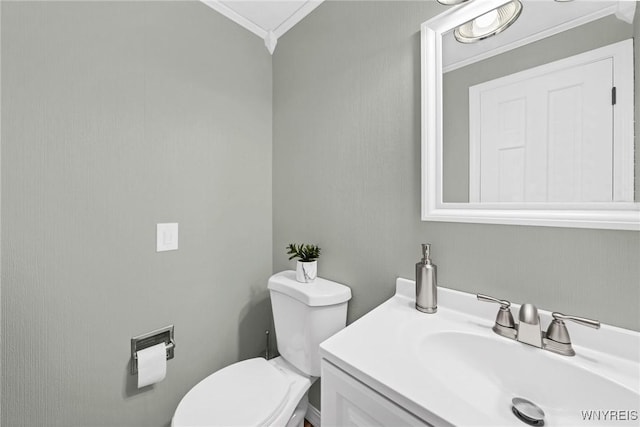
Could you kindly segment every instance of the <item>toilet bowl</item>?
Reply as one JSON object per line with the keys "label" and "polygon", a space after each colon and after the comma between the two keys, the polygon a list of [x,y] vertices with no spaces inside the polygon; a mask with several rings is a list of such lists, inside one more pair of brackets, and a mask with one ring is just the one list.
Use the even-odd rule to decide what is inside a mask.
{"label": "toilet bowl", "polygon": [[307,402],[306,396],[309,388],[316,378],[303,375],[279,357],[268,361],[262,358],[248,359],[228,366],[210,375],[195,386],[184,396],[177,409],[172,420],[172,427],[219,426],[293,426],[300,425],[306,412]]}
{"label": "toilet bowl", "polygon": [[346,311],[348,301],[351,297],[350,289],[342,284],[319,278],[312,283],[300,283],[295,281],[295,271],[286,271],[274,275],[269,279],[268,286],[270,293],[278,346],[281,356],[268,361],[262,358],[254,358],[235,363],[217,371],[196,384],[181,400],[172,419],[172,427],[257,426],[290,427],[302,427],[308,404],[307,394],[310,387],[317,379],[320,373],[319,344],[346,325]]}

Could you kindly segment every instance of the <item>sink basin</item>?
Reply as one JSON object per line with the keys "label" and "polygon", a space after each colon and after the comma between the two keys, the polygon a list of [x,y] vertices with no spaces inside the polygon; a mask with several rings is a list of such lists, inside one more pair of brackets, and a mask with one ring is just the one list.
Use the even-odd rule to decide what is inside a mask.
{"label": "sink basin", "polygon": [[463,424],[477,424],[496,425],[495,415],[503,413],[506,425],[521,424],[511,412],[511,402],[514,397],[524,398],[536,404],[545,412],[545,425],[594,425],[593,417],[601,416],[596,425],[621,425],[621,420],[612,420],[597,411],[623,411],[616,417],[631,419],[634,410],[637,418],[640,401],[638,392],[616,382],[591,372],[576,364],[576,358],[561,356],[497,336],[448,331],[426,334],[416,347],[422,366],[440,386],[455,398],[465,402],[473,408],[465,419],[458,420]]}
{"label": "sink basin", "polygon": [[[399,278],[396,283],[396,295],[320,345],[321,357],[430,426],[528,426],[512,413],[512,399],[519,398],[531,402],[543,411],[545,426],[639,426],[640,419],[640,333],[604,324],[598,330],[571,325],[569,329],[576,353],[574,357],[563,356],[496,335],[492,330],[497,307],[478,302],[475,295],[444,288],[438,290],[439,307],[437,314],[424,314],[415,310],[415,282]],[[539,309],[541,323],[545,329],[551,320],[551,312]],[[514,303],[513,308],[516,314],[519,307]]]}

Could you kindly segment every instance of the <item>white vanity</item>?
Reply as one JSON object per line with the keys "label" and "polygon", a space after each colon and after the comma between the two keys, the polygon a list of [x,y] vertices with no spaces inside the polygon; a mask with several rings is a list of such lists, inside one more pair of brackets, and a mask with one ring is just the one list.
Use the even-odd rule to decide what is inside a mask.
{"label": "white vanity", "polygon": [[[614,425],[635,427],[640,421],[640,333],[606,325],[596,330],[569,323],[568,327],[576,354],[572,357],[560,355],[499,336],[492,331],[498,306],[477,301],[476,295],[439,288],[439,305],[437,314],[424,314],[415,309],[415,286],[413,281],[398,278],[394,297],[321,344],[322,366],[322,424],[326,426],[405,426],[446,425],[526,426],[512,412],[512,399],[518,397],[534,402],[545,412],[545,426]],[[539,310],[542,328],[546,329],[551,319],[550,312]],[[511,306],[517,315],[518,304]]]}

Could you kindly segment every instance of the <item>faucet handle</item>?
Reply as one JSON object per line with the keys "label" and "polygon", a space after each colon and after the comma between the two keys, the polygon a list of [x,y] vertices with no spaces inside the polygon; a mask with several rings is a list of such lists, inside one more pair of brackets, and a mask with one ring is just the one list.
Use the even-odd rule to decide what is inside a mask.
{"label": "faucet handle", "polygon": [[565,315],[554,311],[552,314],[553,319],[548,328],[545,334],[545,348],[560,354],[568,356],[574,356],[575,352],[572,347],[570,336],[564,320],[569,320],[577,323],[581,325],[597,329],[600,328],[600,321],[575,316]]}
{"label": "faucet handle", "polygon": [[514,319],[510,309],[511,303],[506,300],[502,300],[489,296],[481,294],[476,294],[478,300],[484,302],[488,302],[500,304],[500,308],[496,317],[495,324],[492,330],[499,335],[514,339],[516,335],[516,329]]}
{"label": "faucet handle", "polygon": [[476,294],[478,300],[484,302],[491,302],[496,303],[501,305],[501,309],[509,309],[509,308],[511,304],[509,301],[505,300],[500,300],[496,298],[482,294]]}
{"label": "faucet handle", "polygon": [[596,320],[569,315],[565,315],[561,313],[557,312],[552,312],[552,316],[554,320],[569,320],[584,326],[590,327],[596,329],[600,329],[600,322]]}

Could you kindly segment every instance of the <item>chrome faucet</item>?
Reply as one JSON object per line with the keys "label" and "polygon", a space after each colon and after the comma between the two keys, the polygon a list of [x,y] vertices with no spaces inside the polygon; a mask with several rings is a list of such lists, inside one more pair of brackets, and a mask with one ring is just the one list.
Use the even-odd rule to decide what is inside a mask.
{"label": "chrome faucet", "polygon": [[517,325],[514,321],[510,309],[511,302],[484,295],[477,294],[478,301],[497,303],[501,305],[492,330],[499,335],[539,348],[545,349],[562,355],[571,356],[575,355],[567,328],[563,320],[570,320],[582,325],[597,329],[601,327],[599,321],[574,316],[570,316],[555,312],[551,313],[553,318],[546,332],[542,331],[538,309],[532,304],[524,304],[520,307]]}
{"label": "chrome faucet", "polygon": [[519,341],[539,348],[543,348],[540,319],[537,308],[532,304],[522,304],[520,308],[518,317],[519,319],[516,338]]}
{"label": "chrome faucet", "polygon": [[563,355],[574,356],[575,352],[572,347],[570,337],[566,326],[563,320],[569,320],[584,326],[596,329],[600,329],[600,321],[575,316],[565,315],[554,311],[552,314],[553,319],[548,328],[545,335],[545,348],[549,350]]}
{"label": "chrome faucet", "polygon": [[496,317],[495,323],[492,329],[496,334],[512,339],[516,339],[517,335],[517,331],[514,319],[510,309],[511,302],[505,300],[501,300],[488,296],[480,294],[477,294],[477,299],[481,301],[497,303],[501,305],[500,309]]}

